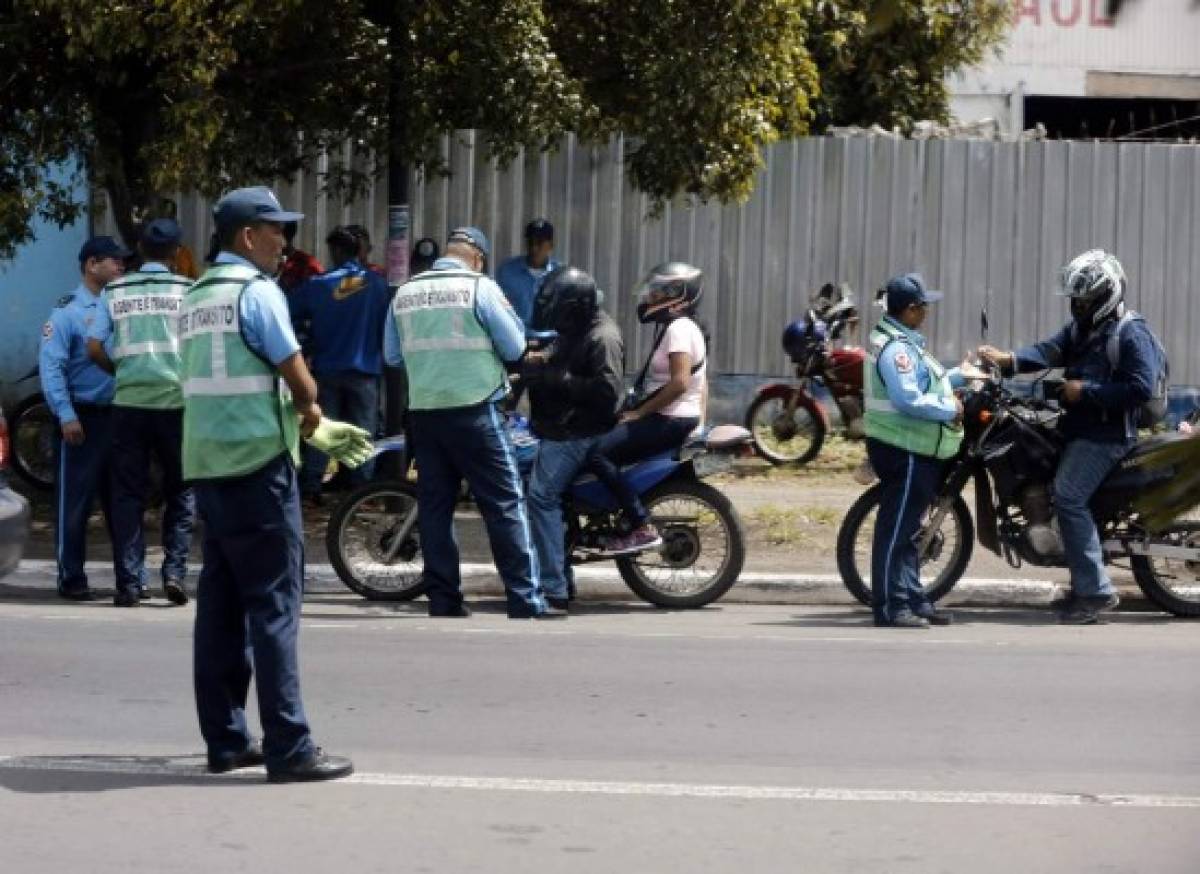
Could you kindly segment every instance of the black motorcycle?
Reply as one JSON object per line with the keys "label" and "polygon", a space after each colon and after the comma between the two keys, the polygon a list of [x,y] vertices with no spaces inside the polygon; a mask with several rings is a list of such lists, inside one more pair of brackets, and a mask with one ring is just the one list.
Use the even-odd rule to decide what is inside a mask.
{"label": "black motorcycle", "polygon": [[[945,597],[965,572],[974,546],[972,519],[961,493],[974,478],[977,534],[981,545],[1006,559],[1011,566],[1066,567],[1064,549],[1054,512],[1051,487],[1064,443],[1056,427],[1063,411],[1055,401],[1054,383],[1038,382],[1031,397],[1019,396],[996,377],[963,394],[965,439],[958,455],[948,463],[938,495],[927,512],[918,539],[921,574],[930,601]],[[1139,441],[1099,487],[1090,505],[1100,532],[1106,564],[1128,561],[1138,586],[1156,605],[1177,616],[1200,616],[1200,518],[1187,516],[1152,534],[1133,506],[1136,498],[1182,474],[1194,460],[1163,459],[1164,450],[1190,438],[1181,434],[1164,434]],[[860,602],[870,605],[871,545],[881,486],[869,488],[851,507],[838,533],[837,564],[844,584]]]}

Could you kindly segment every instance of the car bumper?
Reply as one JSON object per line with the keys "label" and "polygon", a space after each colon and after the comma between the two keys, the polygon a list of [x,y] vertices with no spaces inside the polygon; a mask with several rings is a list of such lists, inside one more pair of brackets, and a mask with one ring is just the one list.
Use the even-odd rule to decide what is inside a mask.
{"label": "car bumper", "polygon": [[4,481],[0,478],[0,577],[5,576],[15,569],[22,557],[28,536],[30,516],[30,508],[27,500],[9,488]]}

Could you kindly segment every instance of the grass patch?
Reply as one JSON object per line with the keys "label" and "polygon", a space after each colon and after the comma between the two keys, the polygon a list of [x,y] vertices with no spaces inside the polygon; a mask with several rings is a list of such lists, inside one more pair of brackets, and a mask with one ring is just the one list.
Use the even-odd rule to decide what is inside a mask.
{"label": "grass patch", "polygon": [[753,527],[765,542],[774,545],[787,545],[791,546],[812,545],[817,542],[813,535],[820,529],[832,528],[840,522],[841,514],[836,510],[825,506],[807,507],[783,507],[768,504],[756,508],[748,514]]}

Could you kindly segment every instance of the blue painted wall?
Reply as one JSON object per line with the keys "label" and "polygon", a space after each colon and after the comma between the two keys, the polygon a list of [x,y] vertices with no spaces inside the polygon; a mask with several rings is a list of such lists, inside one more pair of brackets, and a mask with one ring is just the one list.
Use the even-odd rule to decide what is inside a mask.
{"label": "blue painted wall", "polygon": [[[9,410],[25,396],[41,390],[37,377],[22,379],[36,365],[42,327],[56,301],[77,286],[80,278],[77,254],[89,231],[89,221],[85,216],[73,225],[62,229],[51,223],[38,222],[35,227],[35,241],[20,248],[12,261],[0,261],[0,405]],[[58,175],[58,182],[69,181],[71,168],[65,168]],[[81,200],[87,195],[82,186],[75,195]]]}

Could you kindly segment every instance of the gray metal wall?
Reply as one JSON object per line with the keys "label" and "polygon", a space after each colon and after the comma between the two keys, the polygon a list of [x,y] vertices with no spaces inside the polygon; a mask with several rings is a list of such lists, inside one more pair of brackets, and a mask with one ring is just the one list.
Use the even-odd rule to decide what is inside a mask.
{"label": "gray metal wall", "polygon": [[[702,316],[713,333],[715,370],[727,373],[786,373],[778,338],[785,323],[803,312],[809,293],[825,281],[848,282],[864,300],[893,273],[916,269],[948,296],[931,317],[929,332],[939,357],[952,360],[980,341],[979,311],[990,300],[991,341],[1002,346],[1046,335],[1065,320],[1066,304],[1052,294],[1057,268],[1075,254],[1094,245],[1116,251],[1129,273],[1133,305],[1146,314],[1171,353],[1173,383],[1200,385],[1200,355],[1195,352],[1200,312],[1192,281],[1200,271],[1200,147],[1185,145],[909,141],[811,138],[772,147],[752,198],[744,206],[671,206],[658,220],[647,219],[648,202],[628,186],[621,160],[621,139],[595,149],[568,138],[556,153],[527,153],[501,173],[467,132],[445,140],[445,153],[453,176],[412,180],[413,240],[427,234],[441,239],[454,224],[478,224],[490,235],[497,257],[520,252],[523,224],[539,214],[555,223],[559,257],[592,271],[608,294],[607,306],[625,330],[633,356],[643,347],[646,332],[636,330],[630,291],[649,266],[667,259],[692,260],[707,276]],[[280,188],[283,199],[310,214],[299,239],[314,252],[332,224],[362,221],[374,229],[377,256],[382,259],[387,216],[383,182],[369,199],[349,205],[325,199],[311,180]],[[209,231],[206,205],[188,197],[180,211],[199,250]]]}

